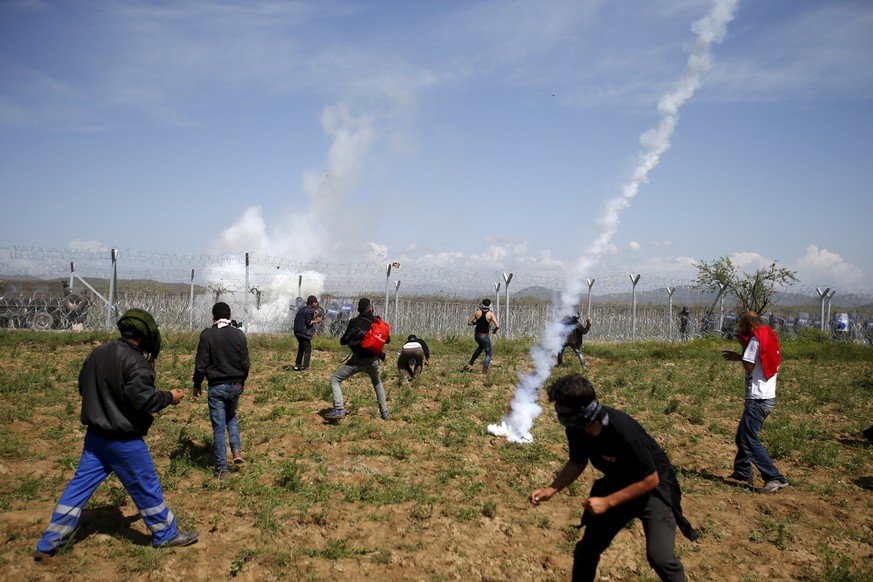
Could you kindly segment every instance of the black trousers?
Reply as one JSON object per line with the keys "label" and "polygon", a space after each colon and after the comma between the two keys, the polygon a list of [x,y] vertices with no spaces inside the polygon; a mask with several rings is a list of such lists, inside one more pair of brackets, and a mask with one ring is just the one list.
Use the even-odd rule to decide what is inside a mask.
{"label": "black trousers", "polygon": [[648,562],[663,581],[684,582],[686,579],[683,566],[675,554],[676,522],[671,508],[655,495],[650,494],[642,503],[634,502],[617,507],[599,516],[585,515],[585,533],[575,548],[572,581],[594,581],[601,554],[606,550],[616,535],[633,517],[638,517],[642,522],[646,538],[646,550]]}
{"label": "black trousers", "polygon": [[312,349],[310,339],[304,336],[296,335],[299,344],[296,359],[296,367],[308,368],[310,364],[311,351]]}

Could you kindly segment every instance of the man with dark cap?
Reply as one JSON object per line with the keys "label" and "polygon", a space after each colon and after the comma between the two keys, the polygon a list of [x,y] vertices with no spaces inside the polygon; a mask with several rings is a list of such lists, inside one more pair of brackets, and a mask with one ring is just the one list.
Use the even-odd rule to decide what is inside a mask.
{"label": "man with dark cap", "polygon": [[203,379],[208,383],[208,404],[213,434],[216,476],[222,480],[228,477],[227,453],[225,441],[225,432],[229,441],[234,465],[244,464],[237,414],[238,401],[243,392],[250,368],[250,359],[245,333],[231,323],[231,308],[227,303],[219,302],[212,307],[214,325],[201,332],[196,355],[193,379],[193,399],[198,400],[201,394]]}
{"label": "man with dark cap", "polygon": [[617,534],[635,517],[642,521],[646,538],[647,560],[663,580],[686,581],[683,565],[675,555],[675,533],[677,526],[688,539],[695,541],[700,537],[683,516],[681,508],[681,493],[675,471],[663,450],[637,421],[622,411],[601,405],[590,382],[577,372],[554,380],[548,389],[549,402],[554,402],[558,420],[565,428],[569,446],[569,459],[551,485],[531,492],[530,501],[535,506],[550,499],[555,493],[568,486],[580,476],[589,462],[605,476],[594,482],[588,499],[582,502],[584,512],[581,523],[586,532],[575,548],[572,580],[577,581],[594,581],[599,558]]}
{"label": "man with dark cap", "polygon": [[311,350],[311,341],[315,332],[315,324],[323,321],[317,312],[318,302],[317,296],[311,295],[306,299],[306,305],[298,310],[294,320],[294,333],[298,341],[298,350],[294,370],[300,371],[304,371],[308,369],[310,364]]}
{"label": "man with dark cap", "polygon": [[71,542],[83,509],[98,486],[113,472],[131,496],[152,535],[152,542],[154,547],[176,547],[189,545],[197,541],[197,531],[183,533],[178,531],[175,517],[165,503],[159,480],[149,451],[144,439],[154,419],[152,415],[170,405],[177,405],[183,397],[182,390],[158,391],[155,387],[154,360],[158,357],[161,347],[161,336],[156,322],[148,312],[140,309],[129,309],[116,323],[122,337],[94,349],[86,359],[79,374],[78,385],[82,399],[81,421],[87,428],[82,455],[75,473],[54,510],[48,527],[38,545],[33,559],[42,560],[54,555]]}
{"label": "man with dark cap", "polygon": [[408,378],[415,379],[420,375],[424,364],[429,364],[430,351],[426,342],[413,334],[408,336],[406,343],[403,346],[401,352],[398,357],[397,366],[402,378],[408,374]]}
{"label": "man with dark cap", "polygon": [[[375,321],[372,304],[368,298],[361,298],[358,303],[358,316],[350,320],[344,333],[340,340],[341,345],[348,345],[352,352],[347,362],[338,369],[331,377],[331,385],[333,397],[333,408],[322,415],[328,420],[340,420],[346,416],[341,384],[345,380],[355,374],[363,372],[367,373],[371,380],[375,391],[382,420],[389,420],[389,415],[384,390],[380,376],[380,360],[385,358],[384,353],[376,354],[361,346],[361,341]],[[390,336],[384,341],[390,343]]]}

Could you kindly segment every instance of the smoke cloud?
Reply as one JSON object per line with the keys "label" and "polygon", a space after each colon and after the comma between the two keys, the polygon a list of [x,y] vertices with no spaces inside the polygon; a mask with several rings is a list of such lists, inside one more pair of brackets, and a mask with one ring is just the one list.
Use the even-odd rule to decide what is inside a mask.
{"label": "smoke cloud", "polygon": [[680,109],[693,95],[700,85],[702,75],[711,68],[710,46],[724,39],[728,23],[733,19],[739,0],[715,0],[710,12],[702,19],[692,24],[692,32],[696,35],[683,74],[673,89],[661,97],[658,106],[660,122],[643,133],[640,138],[642,149],[638,155],[637,165],[623,187],[619,196],[608,202],[604,213],[597,223],[599,234],[587,251],[574,266],[566,288],[560,295],[560,307],[555,313],[556,318],[548,323],[540,340],[531,350],[533,370],[525,374],[520,373],[510,412],[504,416],[500,424],[489,425],[488,430],[491,434],[505,437],[511,442],[529,443],[533,441],[531,430],[536,419],[543,410],[538,403],[540,390],[550,376],[553,365],[552,355],[561,348],[569,330],[561,321],[580,301],[587,284],[584,274],[608,251],[619,224],[619,216],[629,205],[671,144],[671,138],[678,122]]}
{"label": "smoke cloud", "polygon": [[[320,117],[322,129],[331,140],[324,169],[305,171],[302,178],[302,190],[307,202],[292,213],[266,220],[261,206],[252,206],[246,209],[232,225],[222,231],[220,238],[220,250],[233,253],[243,251],[272,256],[292,258],[301,263],[320,261],[336,262],[348,257],[349,249],[342,248],[342,240],[355,240],[355,237],[336,237],[337,232],[349,232],[356,226],[351,222],[345,222],[354,191],[375,138],[374,121],[371,116],[355,116],[344,106],[325,107]],[[321,295],[324,290],[324,275],[314,272],[256,272],[270,267],[252,267],[253,280],[262,280],[260,314],[251,313],[245,329],[252,331],[276,331],[284,326],[296,302],[298,291],[304,296],[311,294]],[[228,272],[219,269],[209,275],[210,282],[219,284],[226,275],[240,280],[244,272],[238,267]],[[239,292],[232,292],[227,300],[233,306],[243,304]],[[351,257],[359,258],[363,249],[355,248]],[[303,289],[297,289],[301,275],[303,279]],[[369,254],[378,254],[376,249],[370,249]]]}

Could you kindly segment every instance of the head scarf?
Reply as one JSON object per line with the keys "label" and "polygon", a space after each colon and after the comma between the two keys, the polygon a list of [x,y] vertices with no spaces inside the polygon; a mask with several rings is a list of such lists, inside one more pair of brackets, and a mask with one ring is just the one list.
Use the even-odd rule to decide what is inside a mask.
{"label": "head scarf", "polygon": [[560,405],[556,402],[556,411],[560,424],[565,427],[582,428],[586,427],[599,420],[605,425],[608,424],[608,417],[602,409],[602,405],[595,399],[584,408],[570,412],[566,407],[561,406],[561,410],[558,409]]}
{"label": "head scarf", "polygon": [[139,348],[146,354],[148,359],[153,361],[158,357],[161,347],[161,337],[159,329],[154,319],[151,314],[144,310],[134,308],[126,311],[117,322],[117,326],[123,337],[140,336]]}

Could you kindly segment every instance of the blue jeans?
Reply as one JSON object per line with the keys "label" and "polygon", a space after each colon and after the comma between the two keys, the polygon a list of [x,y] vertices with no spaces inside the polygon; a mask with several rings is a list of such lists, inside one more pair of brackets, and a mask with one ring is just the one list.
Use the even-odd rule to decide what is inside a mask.
{"label": "blue jeans", "polygon": [[483,351],[485,352],[485,358],[483,362],[483,368],[489,368],[492,356],[492,348],[490,334],[474,334],[474,338],[477,344],[477,347],[472,356],[470,362],[471,367]]}
{"label": "blue jeans", "polygon": [[243,388],[235,384],[222,384],[208,387],[208,403],[213,433],[216,467],[217,472],[227,471],[227,457],[225,441],[225,428],[226,428],[232,453],[237,453],[241,452],[241,442],[236,413],[239,398]]}
{"label": "blue jeans", "polygon": [[96,489],[113,471],[135,503],[153,536],[153,545],[157,546],[178,536],[175,517],[165,503],[161,487],[149,450],[143,439],[119,440],[108,439],[88,432],[85,437],[83,450],[76,472],[64,491],[52,514],[51,521],[37,547],[39,551],[50,553],[56,551],[71,540],[76,529],[84,507]]}
{"label": "blue jeans", "polygon": [[751,478],[753,476],[752,463],[759,470],[765,482],[772,480],[786,481],[775,466],[771,458],[765,449],[759,438],[759,433],[765,420],[775,407],[776,398],[759,400],[746,400],[743,413],[738,426],[735,439],[737,447],[737,452],[734,462],[734,472],[739,476]]}
{"label": "blue jeans", "polygon": [[383,386],[381,381],[379,360],[375,358],[371,364],[357,365],[343,364],[333,375],[330,380],[335,408],[344,409],[344,402],[341,387],[341,383],[355,374],[363,372],[367,374],[370,378],[375,391],[380,412],[387,412],[388,410]]}

